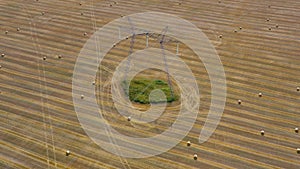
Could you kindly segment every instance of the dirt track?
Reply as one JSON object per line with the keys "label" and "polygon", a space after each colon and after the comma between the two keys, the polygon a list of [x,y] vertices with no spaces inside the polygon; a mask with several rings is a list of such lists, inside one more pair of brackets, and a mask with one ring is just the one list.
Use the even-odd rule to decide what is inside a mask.
{"label": "dirt track", "polygon": [[[5,53],[4,57],[0,57],[0,124],[0,168],[290,168],[300,168],[300,155],[296,153],[296,147],[300,148],[300,135],[294,132],[295,127],[300,128],[300,93],[295,90],[300,84],[300,20],[300,2],[291,0],[286,1],[275,0],[271,1],[251,0],[220,1],[191,0],[178,3],[180,1],[160,1],[154,0],[141,2],[137,0],[131,1],[114,1],[40,0],[13,0],[9,1],[0,1],[0,53]],[[191,68],[197,79],[201,94],[201,105],[197,121],[188,136],[174,148],[161,155],[145,159],[127,159],[118,157],[103,150],[91,141],[81,128],[74,110],[72,99],[72,74],[77,56],[88,38],[100,27],[122,15],[146,11],[156,11],[174,14],[190,21],[203,30],[214,45],[221,58],[226,74],[228,91],[225,110],[220,124],[212,137],[205,144],[197,145],[200,130],[204,124],[210,103],[210,85],[206,70],[200,60],[195,57],[192,51],[182,44],[180,46],[181,57]],[[103,98],[98,104],[105,110],[104,116],[119,132],[134,136],[150,136],[160,133],[174,121],[174,115],[178,109],[178,104],[169,105],[164,115],[158,120],[145,126],[137,124],[129,124],[125,118],[120,116],[113,107],[110,96],[110,76],[116,66],[128,54],[129,40],[124,40],[113,49],[105,58],[100,72],[103,76],[101,82],[97,79],[97,84],[106,90],[97,94]],[[134,51],[145,47],[145,37],[138,37]],[[176,44],[169,44],[166,48],[175,53]],[[73,153],[67,158],[64,152],[68,149]],[[198,161],[193,160],[193,153],[198,153]],[[192,143],[191,148],[185,145],[189,139]],[[265,136],[259,135],[262,128],[265,132]],[[243,100],[242,105],[237,104],[238,99]],[[263,92],[263,97],[258,97],[259,92]],[[155,47],[154,40],[149,43]],[[150,70],[145,74],[152,74]],[[58,55],[63,56],[59,60]]]}

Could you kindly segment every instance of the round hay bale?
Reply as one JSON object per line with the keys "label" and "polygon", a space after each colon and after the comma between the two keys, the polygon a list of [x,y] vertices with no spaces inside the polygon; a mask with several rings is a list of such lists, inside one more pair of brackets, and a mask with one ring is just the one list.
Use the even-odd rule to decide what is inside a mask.
{"label": "round hay bale", "polygon": [[84,95],[81,95],[81,99],[84,99]]}
{"label": "round hay bale", "polygon": [[95,85],[95,81],[94,82],[93,80],[92,85]]}
{"label": "round hay bale", "polygon": [[265,133],[264,130],[261,130],[261,134],[263,137]]}
{"label": "round hay bale", "polygon": [[68,149],[66,152],[66,156],[69,156],[71,153]]}
{"label": "round hay bale", "polygon": [[191,146],[191,142],[189,141],[187,141],[187,146]]}
{"label": "round hay bale", "polygon": [[2,52],[1,57],[5,57],[5,54],[3,53]]}
{"label": "round hay bale", "polygon": [[241,30],[244,28],[240,27],[238,28]]}
{"label": "round hay bale", "polygon": [[84,32],[84,36],[87,36],[87,32]]}
{"label": "round hay bale", "polygon": [[48,59],[45,57],[47,56],[43,57],[43,61],[44,60]]}
{"label": "round hay bale", "polygon": [[297,87],[296,90],[299,91],[300,91],[300,87]]}
{"label": "round hay bale", "polygon": [[295,133],[299,133],[299,129],[297,127],[293,130],[295,130]]}
{"label": "round hay bale", "polygon": [[5,31],[5,34],[8,34],[8,31]]}
{"label": "round hay bale", "polygon": [[131,121],[131,117],[129,116],[127,119],[127,121]]}
{"label": "round hay bale", "polygon": [[18,26],[17,31],[20,31],[20,28]]}
{"label": "round hay bale", "polygon": [[196,154],[194,154],[193,159],[196,160],[198,159],[198,155]]}
{"label": "round hay bale", "polygon": [[57,59],[61,59],[62,57],[63,56],[59,54],[57,57],[59,58]]}
{"label": "round hay bale", "polygon": [[238,100],[238,104],[241,105],[242,101],[243,100]]}
{"label": "round hay bale", "polygon": [[219,35],[219,38],[222,38],[222,35]]}
{"label": "round hay bale", "polygon": [[258,95],[259,97],[263,97],[261,96],[264,94],[260,93]]}
{"label": "round hay bale", "polygon": [[297,154],[300,154],[300,148],[297,148]]}

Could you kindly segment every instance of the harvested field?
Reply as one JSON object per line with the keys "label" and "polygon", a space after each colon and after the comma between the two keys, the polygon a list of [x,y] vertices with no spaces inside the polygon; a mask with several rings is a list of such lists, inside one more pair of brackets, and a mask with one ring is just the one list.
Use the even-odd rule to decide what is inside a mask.
{"label": "harvested field", "polygon": [[[151,0],[144,1],[134,0],[85,0],[12,0],[8,1],[0,0],[0,55],[0,92],[0,168],[115,168],[168,168],[282,168],[295,169],[300,168],[300,154],[296,153],[300,145],[300,135],[294,128],[300,128],[300,91],[296,91],[300,84],[300,1],[292,0],[186,0],[169,0],[165,1]],[[81,127],[74,108],[72,94],[72,78],[76,61],[81,49],[94,32],[111,21],[126,15],[148,11],[162,12],[176,15],[191,22],[203,31],[214,46],[219,55],[225,69],[227,88],[226,106],[221,121],[216,130],[207,142],[198,144],[199,135],[207,117],[211,100],[211,84],[203,63],[188,46],[179,42],[179,57],[190,67],[196,78],[200,93],[200,107],[197,119],[189,134],[171,150],[153,157],[137,159],[120,157],[106,151],[93,142]],[[127,57],[131,38],[120,41],[104,58],[99,68],[95,82],[95,87],[98,104],[103,111],[103,115],[110,125],[121,133],[133,137],[150,137],[161,133],[174,123],[180,107],[180,100],[166,105],[166,110],[158,120],[145,124],[136,123],[119,114],[114,105],[111,95],[111,81],[112,75],[119,63]],[[148,70],[138,75],[143,78],[159,77],[167,82],[166,74],[152,70]],[[144,49],[146,37],[138,35],[132,52]],[[177,42],[167,43],[165,49],[175,54]],[[149,37],[149,46],[156,48],[160,47],[155,38]],[[144,105],[134,104],[135,108],[144,111],[150,107]],[[66,157],[67,149],[72,153]],[[175,69],[181,65],[171,65]],[[187,141],[191,141],[191,146],[187,146]],[[197,160],[193,160],[195,154],[197,154]],[[260,135],[263,129],[264,135]]]}

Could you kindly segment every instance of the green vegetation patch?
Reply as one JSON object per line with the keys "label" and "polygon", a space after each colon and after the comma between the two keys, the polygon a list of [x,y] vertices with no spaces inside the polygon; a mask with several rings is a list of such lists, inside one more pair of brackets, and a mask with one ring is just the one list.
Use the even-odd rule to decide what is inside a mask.
{"label": "green vegetation patch", "polygon": [[[166,102],[172,102],[178,100],[178,97],[174,92],[172,96],[172,94],[170,86],[165,81],[159,80],[139,79],[134,79],[130,81],[129,87],[129,91],[128,93],[126,89],[128,85],[128,81],[124,81],[122,82],[122,86],[127,96],[129,95],[129,99],[134,102],[137,102],[142,104],[157,103],[168,101]],[[149,100],[149,96],[151,92],[155,90],[155,89],[159,89],[165,94],[166,98],[163,97],[162,98],[158,91],[151,94],[152,95],[151,100]]]}

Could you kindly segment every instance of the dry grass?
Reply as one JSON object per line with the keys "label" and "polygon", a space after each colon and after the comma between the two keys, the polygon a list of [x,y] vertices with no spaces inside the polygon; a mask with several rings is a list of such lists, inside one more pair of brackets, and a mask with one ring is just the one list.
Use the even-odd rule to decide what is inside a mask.
{"label": "dry grass", "polygon": [[[138,0],[128,1],[106,1],[50,0],[12,0],[10,1],[0,1],[0,54],[5,53],[5,57],[0,57],[0,124],[0,168],[141,168],[296,168],[300,168],[300,157],[295,148],[300,147],[300,135],[294,132],[294,127],[300,127],[299,103],[300,93],[295,90],[300,84],[300,61],[299,56],[300,36],[299,29],[300,5],[298,1],[284,0],[263,1],[259,0],[211,1],[199,0],[177,1],[163,1],[151,0],[142,2]],[[182,44],[180,46],[181,57],[191,68],[197,79],[201,94],[201,105],[197,121],[188,136],[178,145],[166,153],[146,159],[127,159],[118,157],[101,149],[90,140],[81,128],[72,104],[72,73],[78,53],[91,34],[106,23],[123,15],[146,11],[156,11],[172,13],[190,21],[203,30],[216,48],[221,58],[226,72],[228,91],[226,107],[220,124],[212,137],[202,145],[196,144],[201,129],[206,119],[210,102],[210,83],[204,66],[191,50]],[[105,92],[98,92],[98,96],[104,98],[98,104],[105,110],[104,114],[111,125],[122,133],[138,137],[150,136],[160,133],[172,124],[178,110],[178,104],[170,104],[160,119],[147,125],[131,124],[114,109],[110,96],[110,79],[115,67],[128,54],[129,40],[124,40],[108,53],[102,64],[102,81],[96,80],[97,85],[104,87]],[[145,45],[145,37],[138,37],[134,50],[143,49]],[[168,44],[167,49],[174,52],[177,44]],[[67,149],[73,153],[68,157],[64,156]],[[186,146],[187,139],[193,143],[191,147]],[[193,160],[194,153],[198,153],[198,161]],[[262,128],[265,132],[265,136],[259,135]],[[150,44],[156,48],[154,41],[150,39]],[[240,105],[236,104],[238,99],[244,102]],[[263,92],[263,97],[258,97],[259,92]],[[150,71],[144,75],[152,76]],[[63,58],[58,59],[59,53]]]}

